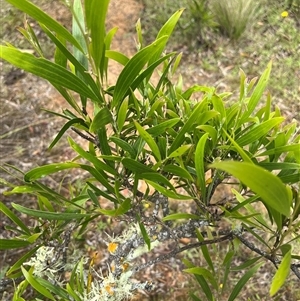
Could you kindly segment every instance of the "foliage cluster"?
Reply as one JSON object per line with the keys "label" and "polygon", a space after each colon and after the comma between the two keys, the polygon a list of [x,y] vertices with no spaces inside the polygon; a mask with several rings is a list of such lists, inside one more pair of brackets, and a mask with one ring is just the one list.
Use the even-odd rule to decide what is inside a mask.
{"label": "foliage cluster", "polygon": [[[7,0],[38,22],[44,32],[55,45],[54,61],[45,58],[44,50],[29,22],[21,32],[36,51],[33,55],[8,43],[0,48],[1,58],[18,67],[45,79],[57,89],[71,108],[51,113],[67,121],[48,148],[52,149],[68,130],[72,130],[89,143],[84,147],[68,136],[68,144],[75,154],[73,160],[36,167],[24,174],[24,184],[16,186],[7,182],[11,189],[5,195],[30,194],[37,200],[34,209],[13,202],[10,208],[1,201],[0,210],[16,225],[10,229],[15,235],[14,239],[0,239],[0,248],[10,250],[24,248],[30,249],[8,269],[6,275],[10,279],[0,282],[3,287],[11,278],[20,281],[14,292],[14,300],[23,300],[29,285],[37,292],[33,300],[44,298],[51,300],[122,300],[130,297],[137,289],[152,290],[152,283],[133,283],[134,274],[146,267],[171,258],[182,252],[196,248],[201,250],[207,266],[200,267],[185,258],[186,272],[195,276],[200,288],[189,296],[194,300],[218,300],[229,290],[228,300],[234,300],[249,280],[267,260],[273,263],[277,270],[270,286],[270,295],[274,296],[284,284],[291,270],[300,279],[299,262],[300,258],[294,247],[298,238],[300,207],[299,191],[300,159],[298,127],[295,122],[286,124],[278,108],[272,109],[270,93],[262,102],[271,71],[271,61],[259,79],[248,80],[244,72],[240,72],[240,96],[226,105],[231,93],[219,93],[215,88],[196,84],[184,90],[181,76],[175,84],[172,79],[180,62],[181,55],[174,52],[164,53],[166,45],[182,13],[182,9],[176,11],[160,30],[152,44],[145,45],[140,21],[136,23],[138,48],[136,54],[130,58],[109,48],[117,28],[106,31],[105,22],[109,1],[65,1],[73,16],[72,33],[28,0]],[[108,238],[107,249],[110,254],[107,271],[95,270],[94,259],[77,259],[67,252],[70,241],[84,234],[91,224],[102,215],[126,220],[129,225],[122,235]],[[66,194],[61,193],[58,187],[51,187],[43,182],[44,177],[75,169],[82,170],[88,175],[81,187]],[[169,253],[154,257],[141,266],[136,264],[138,258],[166,241],[173,241],[177,247]],[[220,267],[216,266],[212,259],[213,250],[207,246],[226,242],[229,247]],[[229,181],[234,183],[231,198],[212,202],[218,186]],[[253,256],[239,266],[232,265],[239,244],[248,248]],[[124,67],[114,84],[108,85],[110,74],[108,61],[112,59]],[[184,212],[171,212],[170,201],[194,201],[190,211]],[[227,287],[229,275],[236,270],[245,272],[233,287]],[[21,213],[35,220],[34,227],[22,222]],[[182,238],[194,238],[184,247],[178,242]],[[150,79],[157,70],[160,79],[154,85]],[[146,189],[140,190],[140,183],[145,183]],[[152,209],[144,204],[153,203]]]}

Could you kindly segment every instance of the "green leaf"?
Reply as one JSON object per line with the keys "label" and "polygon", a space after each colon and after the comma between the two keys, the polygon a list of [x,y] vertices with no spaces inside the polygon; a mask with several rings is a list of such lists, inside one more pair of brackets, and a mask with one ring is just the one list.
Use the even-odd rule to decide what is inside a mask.
{"label": "green leaf", "polygon": [[194,214],[182,213],[174,213],[176,214],[171,214],[162,218],[162,221],[176,220],[181,219],[187,220],[190,219],[197,219],[198,221],[199,217],[199,216]]}
{"label": "green leaf", "polygon": [[200,139],[197,144],[197,145],[195,153],[195,166],[197,178],[197,184],[199,185],[201,192],[201,198],[206,204],[206,188],[205,173],[205,169],[204,162],[206,161],[204,157],[205,153],[205,145],[208,137],[208,133],[205,133]]}
{"label": "green leaf", "polygon": [[53,19],[47,14],[41,10],[36,6],[30,2],[26,0],[7,0],[7,3],[8,2],[17,8],[33,18],[35,20],[43,24],[55,32],[62,37],[63,37],[73,45],[77,47],[79,50],[83,51],[80,45],[77,41],[66,28]]}
{"label": "green leaf", "polygon": [[30,209],[14,203],[12,203],[12,206],[18,211],[27,215],[41,218],[44,220],[63,220],[61,221],[76,220],[81,219],[84,217],[90,217],[90,214],[73,213],[65,212],[55,212],[45,211]]}
{"label": "green leaf", "polygon": [[129,60],[120,74],[117,81],[114,92],[112,104],[112,107],[115,107],[119,105],[120,101],[122,101],[128,90],[134,80],[138,75],[142,69],[152,56],[158,51],[159,47],[163,44],[167,37],[163,37],[155,41],[150,45],[144,48],[136,54]]}
{"label": "green leaf", "polygon": [[142,235],[144,240],[148,247],[149,252],[151,249],[151,241],[147,232],[143,223],[139,221],[139,225],[141,232]]}
{"label": "green leaf", "polygon": [[84,4],[86,16],[86,23],[89,31],[89,35],[91,40],[91,44],[92,56],[94,60],[97,70],[100,66],[101,61],[104,57],[105,46],[104,42],[105,38],[105,24],[106,16],[108,8],[109,0],[103,0],[99,2],[98,0],[84,0]]}
{"label": "green leaf", "polygon": [[[207,245],[202,245],[201,248],[202,254],[211,270],[215,273],[214,265],[210,256],[209,253]],[[196,231],[197,237],[199,241],[200,242],[204,241],[204,238],[201,233],[197,228]]]}
{"label": "green leaf", "polygon": [[232,291],[230,297],[229,295],[228,301],[234,301],[242,289],[246,284],[248,281],[260,267],[262,264],[263,266],[263,262],[261,262],[259,263],[247,271],[241,278],[235,286]]}
{"label": "green leaf", "polygon": [[169,187],[171,190],[175,191],[175,189],[171,183],[169,182],[167,178],[166,178],[162,175],[156,172],[143,172],[145,173],[137,174],[138,178],[146,180],[154,181],[158,183],[162,183]]}
{"label": "green leaf", "polygon": [[77,50],[76,52],[79,57],[79,59],[71,54],[71,52],[67,49],[65,45],[63,45],[59,39],[49,31],[46,27],[42,26],[42,28],[44,31],[55,44],[61,52],[74,66],[76,70],[76,76],[84,82],[90,86],[93,91],[93,92],[102,103],[104,101],[103,100],[98,87],[94,80],[88,71],[88,65],[86,56],[81,52]]}
{"label": "green leaf", "polygon": [[83,30],[85,29],[84,11],[83,9],[81,0],[74,0],[73,4],[72,25],[72,34],[74,37],[79,43],[84,51],[84,53],[80,51],[78,51],[74,46],[73,51],[74,55],[78,62],[87,70],[88,70],[88,59],[86,53],[87,55],[87,47],[85,38]]}
{"label": "green leaf", "polygon": [[241,137],[236,140],[236,143],[240,145],[240,146],[244,146],[256,141],[265,135],[274,127],[285,120],[284,119],[283,117],[275,117],[260,124],[254,127],[248,131]]}
{"label": "green leaf", "polygon": [[128,98],[125,98],[120,107],[118,112],[117,121],[118,131],[121,132],[125,122],[127,114],[128,106]]}
{"label": "green leaf", "polygon": [[50,291],[56,295],[54,296],[58,296],[62,298],[64,299],[62,300],[70,300],[70,296],[66,290],[61,287],[57,285],[55,285],[46,280],[42,278],[36,277],[35,280],[41,285],[46,288]]}
{"label": "green leaf", "polygon": [[172,119],[165,121],[159,124],[147,129],[146,131],[153,137],[159,136],[160,135],[164,133],[165,133],[168,128],[172,128],[175,125],[180,121],[180,118],[172,118]]}
{"label": "green leaf", "polygon": [[291,247],[289,244],[289,249],[284,256],[273,278],[272,283],[270,289],[270,296],[272,297],[275,295],[285,282],[288,276],[290,271],[291,259]]}
{"label": "green leaf", "polygon": [[68,140],[69,143],[72,148],[81,156],[93,164],[95,168],[99,171],[105,171],[111,174],[116,176],[117,174],[116,170],[111,167],[98,159],[98,158],[88,152],[87,152],[83,149],[77,144],[69,137]]}
{"label": "green leaf", "polygon": [[47,298],[51,299],[51,300],[55,301],[55,299],[51,293],[46,289],[45,288],[45,287],[35,280],[33,276],[32,277],[33,268],[31,268],[29,272],[23,267],[21,265],[21,269],[23,274],[25,278],[34,289]]}
{"label": "green leaf", "polygon": [[117,51],[110,50],[106,50],[106,57],[114,60],[124,66],[128,63],[129,59],[127,56],[122,53],[121,53]]}
{"label": "green leaf", "polygon": [[17,49],[5,46],[0,45],[0,57],[7,61],[13,65],[26,71],[36,75],[47,80],[54,85],[62,86],[73,91],[77,92],[81,95],[88,97],[96,101],[100,101],[94,93],[86,84],[75,75],[61,66],[43,58],[36,58],[33,54],[25,53]]}
{"label": "green leaf", "polygon": [[192,145],[190,144],[186,145],[181,146],[170,154],[168,157],[168,158],[172,158],[181,156],[187,151],[191,148]]}
{"label": "green leaf", "polygon": [[24,240],[12,239],[0,239],[0,250],[10,250],[10,249],[26,247],[32,243],[29,242]]}
{"label": "green leaf", "polygon": [[288,145],[277,147],[274,148],[263,152],[256,155],[257,157],[260,156],[272,155],[276,154],[280,154],[285,152],[289,152],[291,151],[295,152],[299,151],[300,144],[291,144],[289,145]]}
{"label": "green leaf", "polygon": [[150,65],[159,58],[163,51],[175,27],[184,9],[182,8],[181,8],[174,13],[162,27],[157,35],[156,40],[158,40],[163,37],[166,37],[160,45],[158,45],[158,50],[155,54],[149,61],[149,65]]}
{"label": "green leaf", "polygon": [[125,141],[117,137],[112,136],[111,138],[110,136],[110,140],[116,144],[118,146],[124,151],[128,152],[131,158],[135,158],[136,157],[136,153],[132,146]]}
{"label": "green leaf", "polygon": [[260,196],[266,204],[283,215],[288,216],[290,215],[290,210],[289,195],[287,190],[285,186],[279,178],[271,173],[260,167],[256,165],[245,162],[224,161],[222,162],[218,162],[210,165],[211,168],[215,168],[223,170],[231,174],[237,178],[251,189],[251,190],[260,195]]}
{"label": "green leaf", "polygon": [[141,174],[145,172],[156,172],[147,166],[135,160],[129,158],[125,158],[122,160],[122,164],[127,168],[137,174]]}
{"label": "green leaf", "polygon": [[85,121],[83,119],[79,118],[74,118],[66,123],[61,129],[48,148],[50,151],[60,139],[63,135],[72,125],[76,124],[80,124],[86,127]]}
{"label": "green leaf", "polygon": [[243,149],[243,148],[239,146],[239,144],[235,143],[237,142],[233,140],[225,130],[223,130],[223,134],[224,132],[225,134],[241,156],[242,159],[246,162],[252,163],[252,161]]}
{"label": "green leaf", "polygon": [[[32,256],[40,246],[37,246],[28,252],[15,262],[9,269],[6,273],[7,277],[8,276],[13,272],[19,269],[24,262],[25,262],[32,257]],[[0,245],[1,247],[1,243]]]}
{"label": "green leaf", "polygon": [[94,133],[96,133],[96,132],[107,124],[111,123],[112,121],[112,117],[111,113],[107,107],[105,107],[101,109],[94,118],[90,126],[90,131]]}
{"label": "green leaf", "polygon": [[266,69],[263,73],[253,91],[248,103],[247,108],[239,120],[238,125],[236,126],[240,127],[248,118],[257,107],[258,102],[259,102],[266,87],[268,82],[271,71],[272,65],[272,61],[270,61]]}
{"label": "green leaf", "polygon": [[151,186],[164,195],[173,199],[186,200],[192,200],[190,199],[193,197],[184,195],[180,194],[177,194],[176,192],[169,190],[154,182],[146,179],[145,181],[151,185]]}
{"label": "green leaf", "polygon": [[176,150],[178,147],[182,145],[185,138],[185,134],[189,131],[196,122],[202,124],[204,120],[205,121],[210,120],[208,119],[212,118],[218,114],[217,112],[212,111],[201,114],[202,109],[201,103],[198,103],[194,108],[192,113],[184,124],[184,126],[183,126],[174,140],[169,150],[169,154]]}
{"label": "green leaf", "polygon": [[218,133],[216,129],[213,127],[209,125],[199,125],[201,126],[197,126],[197,129],[207,132],[211,138],[213,143],[213,145],[214,147],[217,141],[217,137]]}
{"label": "green leaf", "polygon": [[184,179],[186,179],[190,181],[194,181],[194,180],[190,173],[185,169],[176,165],[168,164],[170,165],[167,165],[163,166],[163,171],[167,172],[176,176],[178,176]]}
{"label": "green leaf", "polygon": [[159,163],[161,160],[161,155],[158,147],[154,140],[151,136],[138,122],[134,121],[134,123],[139,133],[142,138],[148,145],[152,151],[154,156]]}
{"label": "green leaf", "polygon": [[27,226],[8,208],[1,202],[0,205],[0,211],[1,211],[18,226],[28,235],[31,235],[31,233]]}
{"label": "green leaf", "polygon": [[218,289],[218,285],[215,279],[215,277],[208,269],[200,267],[192,267],[194,268],[185,269],[182,271],[192,274],[200,275],[202,276],[208,280],[216,290]]}
{"label": "green leaf", "polygon": [[25,174],[24,179],[27,182],[33,181],[40,178],[44,177],[50,174],[55,173],[62,170],[73,168],[79,168],[80,166],[81,165],[76,163],[70,162],[66,163],[55,163],[46,165],[32,169],[32,170]]}
{"label": "green leaf", "polygon": [[114,210],[111,210],[98,208],[98,209],[96,210],[105,215],[112,216],[114,217],[119,216],[124,214],[131,209],[131,199],[127,198],[124,202],[122,202],[118,208]]}

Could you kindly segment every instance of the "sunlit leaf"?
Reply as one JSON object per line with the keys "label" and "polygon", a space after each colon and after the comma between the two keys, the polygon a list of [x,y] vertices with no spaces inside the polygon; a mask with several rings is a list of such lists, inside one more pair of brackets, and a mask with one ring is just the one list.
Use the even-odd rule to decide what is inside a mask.
{"label": "sunlit leaf", "polygon": [[81,219],[85,217],[89,217],[91,215],[89,214],[74,213],[66,212],[55,212],[36,210],[28,208],[27,208],[18,204],[12,203],[12,206],[18,211],[27,215],[41,218],[44,220],[60,220],[64,221],[71,220],[76,220]]}
{"label": "sunlit leaf", "polygon": [[224,161],[222,162],[218,162],[210,165],[211,168],[215,168],[223,170],[233,175],[250,188],[261,197],[266,204],[285,216],[290,216],[290,205],[289,196],[287,190],[285,186],[280,179],[271,173],[260,167],[256,165],[245,162]]}
{"label": "sunlit leaf", "polygon": [[272,297],[275,295],[285,282],[288,276],[290,271],[291,259],[291,250],[292,252],[291,246],[289,246],[289,250],[284,256],[273,278],[272,283],[270,289],[270,296]]}

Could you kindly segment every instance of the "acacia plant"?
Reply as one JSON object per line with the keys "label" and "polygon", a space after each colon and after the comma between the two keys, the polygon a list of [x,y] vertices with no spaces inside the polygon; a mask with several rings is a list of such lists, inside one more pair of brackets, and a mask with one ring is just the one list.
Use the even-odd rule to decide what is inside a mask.
{"label": "acacia plant", "polygon": [[[136,23],[138,48],[137,53],[130,58],[109,48],[117,28],[106,31],[105,23],[109,0],[64,1],[73,16],[72,33],[28,0],[6,0],[38,22],[43,31],[55,45],[54,60],[45,59],[43,48],[29,23],[20,31],[32,46],[36,54],[31,54],[8,43],[1,46],[1,57],[13,65],[47,80],[57,89],[72,109],[52,113],[67,121],[48,148],[53,148],[69,129],[88,142],[86,148],[68,136],[69,147],[74,151],[74,159],[36,167],[24,174],[24,184],[13,187],[5,193],[15,200],[8,206],[1,202],[1,210],[13,223],[14,239],[0,239],[0,248],[4,250],[25,249],[25,254],[6,271],[6,279],[0,280],[3,291],[11,280],[16,282],[13,300],[23,300],[29,286],[37,293],[32,300],[122,300],[131,296],[137,289],[150,290],[155,286],[155,278],[143,283],[131,282],[138,271],[190,249],[199,249],[207,264],[201,267],[184,258],[185,272],[195,275],[199,288],[190,293],[192,300],[223,300],[224,292],[229,292],[228,300],[234,300],[250,278],[269,260],[277,269],[270,285],[270,296],[276,295],[291,271],[300,279],[298,246],[300,218],[299,179],[300,154],[296,123],[286,123],[278,108],[272,109],[271,96],[264,93],[271,71],[271,62],[259,79],[248,80],[241,70],[239,97],[231,97],[231,93],[220,93],[214,88],[196,84],[184,90],[181,76],[176,83],[172,78],[180,61],[181,54],[163,52],[168,40],[183,10],[176,11],[162,27],[153,43],[144,46],[140,21]],[[87,261],[84,257],[75,260],[68,252],[68,245],[85,232],[93,222],[103,215],[113,219],[126,220],[128,225],[121,235],[108,238],[107,248],[109,254],[106,271],[97,269],[93,259]],[[84,171],[81,188],[66,194],[44,181],[47,176],[75,168]],[[229,181],[233,184],[229,198],[212,201],[217,189]],[[123,68],[114,84],[108,85],[110,80],[109,59],[118,62]],[[30,194],[36,201],[34,208],[25,207],[12,197],[16,194]],[[168,241],[173,241],[176,246],[169,254],[158,255],[151,250]],[[233,263],[239,248],[248,249],[249,258],[238,267]],[[186,212],[171,211],[171,202],[190,202]],[[229,284],[231,272],[241,270],[243,275],[237,283]],[[152,251],[145,264],[136,264],[141,255]],[[22,220],[21,214],[30,216],[36,222],[29,226]],[[224,252],[216,255],[215,245],[222,244]],[[159,74],[159,80],[154,84],[151,79],[155,71]],[[187,245],[181,245],[180,238],[192,238]],[[220,264],[213,260],[216,256],[222,259]],[[139,183],[144,183],[147,189],[141,190]]]}

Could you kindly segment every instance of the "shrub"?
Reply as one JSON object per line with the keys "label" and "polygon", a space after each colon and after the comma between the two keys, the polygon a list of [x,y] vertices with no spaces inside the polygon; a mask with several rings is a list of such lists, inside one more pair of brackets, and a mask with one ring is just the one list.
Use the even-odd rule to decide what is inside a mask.
{"label": "shrub", "polygon": [[[172,84],[172,77],[182,57],[173,52],[164,54],[166,44],[183,10],[176,11],[160,30],[154,42],[145,47],[142,39],[140,23],[137,24],[139,51],[131,58],[109,48],[116,29],[106,32],[105,23],[108,1],[85,1],[83,7],[80,0],[66,1],[73,16],[72,33],[27,0],[9,0],[9,2],[39,22],[42,29],[56,46],[54,62],[45,58],[34,32],[29,25],[22,32],[36,51],[37,56],[8,45],[1,47],[1,57],[12,64],[47,80],[60,92],[72,109],[52,113],[65,119],[66,123],[49,146],[51,150],[70,128],[89,143],[86,149],[68,136],[69,145],[76,155],[73,160],[39,166],[25,173],[23,185],[13,185],[6,195],[31,194],[37,202],[33,209],[14,202],[9,209],[2,201],[0,209],[15,225],[9,229],[16,235],[13,239],[0,239],[0,249],[7,250],[26,248],[26,253],[7,270],[6,276],[21,283],[15,287],[14,300],[23,300],[28,286],[36,292],[36,300],[42,296],[51,300],[120,300],[131,297],[137,289],[152,290],[152,282],[137,283],[131,282],[138,271],[190,249],[200,249],[207,265],[200,267],[185,258],[186,272],[194,275],[201,289],[191,293],[191,298],[198,301],[202,290],[208,300],[220,299],[225,291],[231,292],[228,300],[234,300],[241,290],[260,267],[269,260],[277,269],[270,287],[270,296],[275,295],[287,279],[290,269],[300,280],[299,259],[295,245],[298,237],[300,207],[299,192],[299,140],[296,123],[285,124],[278,107],[272,110],[271,97],[268,93],[265,104],[261,102],[271,71],[271,62],[259,79],[249,81],[241,70],[240,97],[229,102],[230,93],[218,93],[214,87],[194,85],[185,90],[181,80]],[[108,237],[107,250],[110,255],[107,261],[107,271],[96,268],[95,259],[77,258],[68,249],[70,242],[81,236],[101,216],[124,219],[129,225],[120,236]],[[44,182],[42,178],[77,169],[85,172],[82,186],[66,194]],[[138,260],[145,252],[149,252],[166,241],[174,241],[177,247],[167,254],[157,256],[143,264],[138,264]],[[110,75],[108,63],[111,58],[124,66],[115,83],[109,87],[106,83]],[[229,182],[234,181],[231,198],[211,202],[218,187]],[[233,263],[239,243],[254,255],[237,267]],[[188,212],[170,211],[170,200],[186,201],[192,200],[193,204]],[[228,246],[220,267],[212,259],[215,250],[209,247],[222,243]],[[233,287],[228,285],[229,273],[235,270],[247,271]],[[30,226],[23,222],[20,214],[28,215],[36,222]],[[153,85],[151,78],[156,69],[160,75],[158,83]],[[184,247],[177,241],[182,238],[194,238]],[[86,113],[89,103],[94,107],[92,113]],[[142,192],[138,185],[145,182],[146,189]],[[4,287],[10,280],[3,280],[0,285]],[[144,206],[145,202],[152,203],[153,207]]]}

